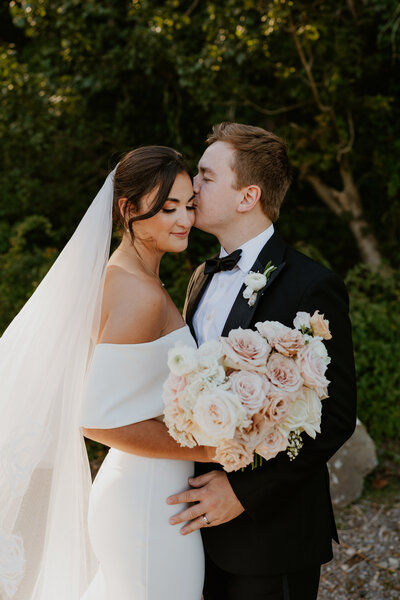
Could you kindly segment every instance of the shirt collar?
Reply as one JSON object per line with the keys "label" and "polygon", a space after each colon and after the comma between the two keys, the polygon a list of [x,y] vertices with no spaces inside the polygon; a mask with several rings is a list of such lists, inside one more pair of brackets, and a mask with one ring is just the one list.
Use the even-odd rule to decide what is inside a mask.
{"label": "shirt collar", "polygon": [[[274,232],[274,227],[272,223],[268,228],[253,238],[242,244],[239,248],[242,249],[242,254],[236,266],[244,273],[247,274],[255,262],[260,252],[267,242],[272,236]],[[223,247],[221,247],[220,256],[222,258],[228,254]]]}

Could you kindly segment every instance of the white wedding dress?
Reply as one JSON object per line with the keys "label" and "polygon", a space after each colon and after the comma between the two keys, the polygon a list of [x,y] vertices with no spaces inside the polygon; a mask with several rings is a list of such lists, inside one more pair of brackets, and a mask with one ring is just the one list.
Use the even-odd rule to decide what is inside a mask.
{"label": "white wedding dress", "polygon": [[[184,509],[185,505],[170,506],[165,502],[168,496],[188,488],[188,478],[194,474],[194,465],[192,461],[140,457],[111,448],[108,453],[95,479],[91,491],[88,520],[91,543],[99,564],[98,571],[81,600],[201,600],[204,574],[204,554],[199,530],[184,536],[178,533],[183,524],[171,526],[168,521],[171,516]],[[167,362],[168,351],[177,341],[196,347],[188,326],[184,326],[152,342],[136,344],[117,344],[101,343],[96,346],[86,383],[81,424],[88,428],[114,428],[152,418],[162,420],[163,406],[162,394],[163,384],[169,373]]]}

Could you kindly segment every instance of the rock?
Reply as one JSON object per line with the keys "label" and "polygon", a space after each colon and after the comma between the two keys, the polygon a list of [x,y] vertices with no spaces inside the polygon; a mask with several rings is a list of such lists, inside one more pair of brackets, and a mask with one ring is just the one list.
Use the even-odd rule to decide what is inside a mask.
{"label": "rock", "polygon": [[372,471],[377,465],[377,459],[374,442],[361,422],[357,418],[357,423],[355,431],[351,437],[328,462],[328,467],[330,474],[330,480],[332,499],[334,506],[339,507],[344,507],[359,498],[362,492],[364,477]]}

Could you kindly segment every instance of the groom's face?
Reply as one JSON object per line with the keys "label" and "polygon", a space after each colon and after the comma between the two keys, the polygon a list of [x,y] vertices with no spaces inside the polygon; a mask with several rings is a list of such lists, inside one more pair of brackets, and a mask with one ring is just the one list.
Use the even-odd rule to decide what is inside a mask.
{"label": "groom's face", "polygon": [[228,228],[230,223],[237,215],[236,208],[244,196],[241,190],[235,189],[236,176],[231,167],[233,163],[234,153],[233,147],[225,142],[217,141],[208,147],[201,158],[198,165],[198,173],[195,177],[193,185],[195,196],[196,212],[195,227],[218,236],[223,231]]}

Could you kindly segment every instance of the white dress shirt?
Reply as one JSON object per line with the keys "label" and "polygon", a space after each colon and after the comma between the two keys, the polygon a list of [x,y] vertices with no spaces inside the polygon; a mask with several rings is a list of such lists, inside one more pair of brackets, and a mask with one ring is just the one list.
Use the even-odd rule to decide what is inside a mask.
{"label": "white dress shirt", "polygon": [[[208,287],[201,300],[193,318],[193,325],[199,345],[210,340],[217,339],[221,334],[234,302],[244,282],[245,277],[251,269],[263,247],[274,233],[274,227],[272,223],[268,228],[258,235],[240,246],[242,253],[237,265],[231,270],[218,272],[214,274]],[[222,246],[219,254],[221,258],[228,254]]]}

